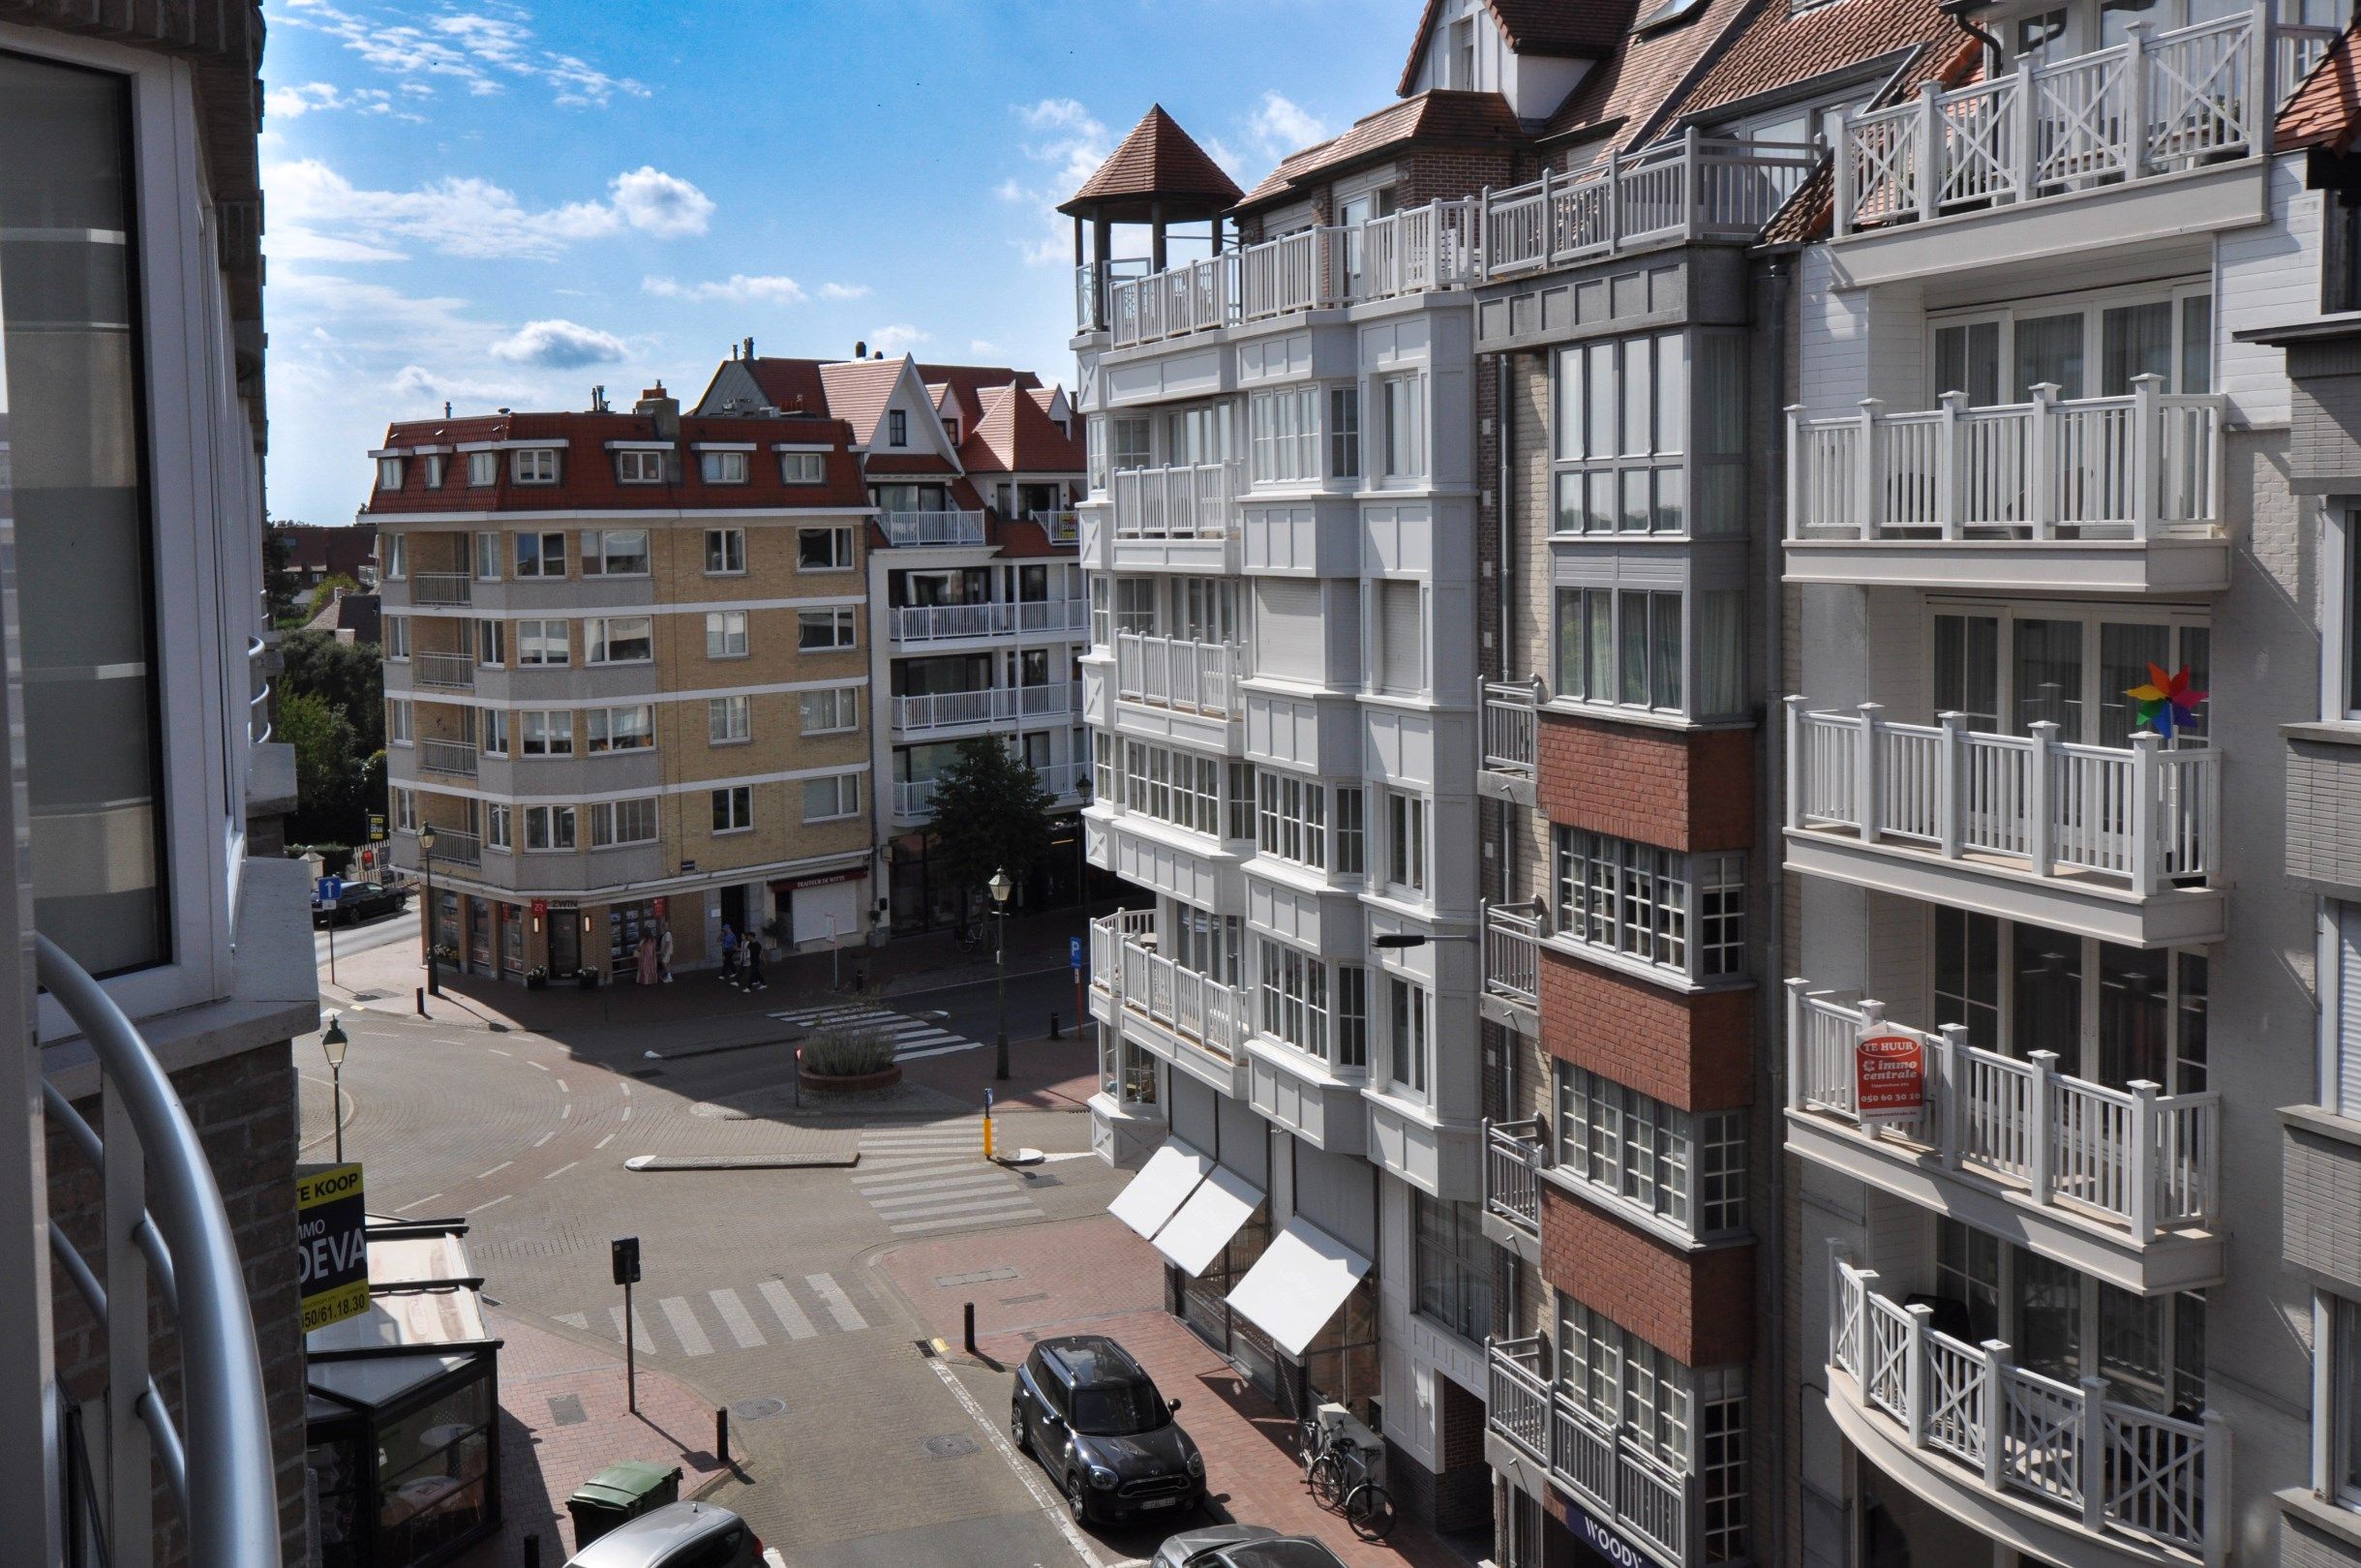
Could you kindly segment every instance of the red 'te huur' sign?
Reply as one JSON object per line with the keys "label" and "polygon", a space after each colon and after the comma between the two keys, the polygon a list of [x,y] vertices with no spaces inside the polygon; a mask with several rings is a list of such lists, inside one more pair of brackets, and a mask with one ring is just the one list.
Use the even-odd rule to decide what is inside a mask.
{"label": "red 'te huur' sign", "polygon": [[1913,1035],[1880,1034],[1863,1037],[1856,1043],[1856,1111],[1862,1124],[1915,1120],[1923,1113],[1925,1105],[1925,1059],[1923,1042]]}

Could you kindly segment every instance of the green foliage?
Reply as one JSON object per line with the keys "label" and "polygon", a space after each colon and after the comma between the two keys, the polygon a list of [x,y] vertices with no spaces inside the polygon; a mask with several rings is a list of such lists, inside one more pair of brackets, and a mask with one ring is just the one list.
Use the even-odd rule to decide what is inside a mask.
{"label": "green foliage", "polygon": [[932,796],[930,872],[968,891],[969,898],[988,903],[987,883],[998,869],[1019,885],[1049,851],[1048,812],[1052,801],[1031,767],[1013,754],[999,739],[984,738],[964,742],[951,764],[937,775]]}
{"label": "green foliage", "polygon": [[360,782],[355,758],[357,742],[353,728],[341,709],[313,693],[282,693],[278,707],[278,735],[294,748],[298,808],[288,826],[291,838],[351,841],[362,835],[352,830]]}
{"label": "green foliage", "polygon": [[331,573],[313,588],[305,604],[303,618],[307,621],[334,600],[339,590],[348,593],[359,592],[359,586],[352,578],[341,573]]}
{"label": "green foliage", "polygon": [[284,671],[279,680],[282,699],[288,693],[316,696],[342,711],[353,728],[360,757],[384,747],[381,660],[377,645],[347,643],[324,631],[299,631],[285,635],[280,646]]}
{"label": "green foliage", "polygon": [[287,629],[290,623],[299,624],[294,595],[295,584],[290,564],[291,545],[288,525],[271,524],[264,527],[262,552],[267,613],[273,627]]}
{"label": "green foliage", "polygon": [[802,1044],[803,1070],[818,1075],[850,1076],[883,1071],[894,1062],[894,1043],[891,1036],[874,1027],[841,1026],[812,1033]]}

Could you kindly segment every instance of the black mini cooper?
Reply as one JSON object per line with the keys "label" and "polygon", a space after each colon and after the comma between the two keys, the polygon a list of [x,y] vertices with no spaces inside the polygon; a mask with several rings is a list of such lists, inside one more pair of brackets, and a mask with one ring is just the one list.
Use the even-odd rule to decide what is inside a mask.
{"label": "black mini cooper", "polygon": [[1011,1410],[1011,1436],[1019,1450],[1034,1454],[1060,1488],[1076,1522],[1184,1513],[1204,1500],[1204,1463],[1196,1448],[1173,1416],[1180,1402],[1165,1402],[1146,1372],[1120,1345],[1106,1337],[1085,1335],[1038,1342],[1016,1373]]}

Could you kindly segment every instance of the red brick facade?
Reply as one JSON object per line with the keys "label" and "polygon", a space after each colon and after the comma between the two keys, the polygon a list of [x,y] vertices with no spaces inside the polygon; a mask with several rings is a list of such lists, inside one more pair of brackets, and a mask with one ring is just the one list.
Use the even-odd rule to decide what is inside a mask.
{"label": "red brick facade", "polygon": [[1541,1188],[1541,1274],[1552,1285],[1691,1368],[1710,1368],[1751,1358],[1755,1317],[1752,1244],[1687,1253],[1546,1183]]}
{"label": "red brick facade", "polygon": [[1753,838],[1755,737],[1751,730],[1674,731],[1543,712],[1537,734],[1537,805],[1552,822],[1676,850],[1714,851],[1749,848]]}
{"label": "red brick facade", "polygon": [[1540,968],[1540,1037],[1548,1054],[1684,1109],[1706,1111],[1742,1107],[1752,1101],[1752,1036],[1755,1003],[1752,987],[1689,995],[1544,949]]}

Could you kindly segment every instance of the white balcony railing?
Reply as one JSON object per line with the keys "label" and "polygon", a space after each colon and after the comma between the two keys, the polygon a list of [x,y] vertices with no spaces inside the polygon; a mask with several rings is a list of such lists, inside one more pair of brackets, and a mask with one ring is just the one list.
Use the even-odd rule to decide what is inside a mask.
{"label": "white balcony railing", "polygon": [[473,778],[478,772],[477,747],[473,743],[429,739],[418,741],[419,766],[426,770]]}
{"label": "white balcony railing", "polygon": [[1930,82],[1910,102],[1844,117],[1835,139],[1835,221],[1838,232],[2116,186],[2260,152],[2271,96],[2264,81],[2265,53],[2255,47],[2257,16],[2252,12],[2153,35],[2134,22],[2125,43],[1945,91]]}
{"label": "white balcony railing", "polygon": [[1144,257],[1131,257],[1081,263],[1075,270],[1076,330],[1084,333],[1105,331],[1109,321],[1110,293],[1116,284],[1146,277],[1152,269],[1152,260]]}
{"label": "white balcony railing", "polygon": [[1933,726],[1888,723],[1877,704],[1863,704],[1855,714],[1806,711],[1804,698],[1789,697],[1788,707],[1788,828],[1849,830],[1863,844],[1890,841],[1958,861],[1973,854],[2045,877],[2065,872],[2116,880],[2143,898],[2176,883],[2212,881],[2220,874],[2220,752],[2207,746],[2168,750],[2153,733],[2134,734],[2128,748],[2059,742],[2054,722],[2035,723],[2024,737],[1969,731],[1961,714],[1947,714]]}
{"label": "white balcony railing", "polygon": [[1027,513],[1029,520],[1044,528],[1049,543],[1054,546],[1075,545],[1079,542],[1080,532],[1078,513],[1071,508],[1038,509]]}
{"label": "white balcony railing", "polygon": [[938,511],[889,511],[878,514],[878,522],[890,545],[898,547],[981,545],[984,539],[984,513],[980,510],[946,510]]}
{"label": "white balcony railing", "polygon": [[1539,945],[1545,929],[1537,905],[1492,905],[1485,906],[1482,938],[1484,983],[1489,993],[1530,1007],[1538,1003]]}
{"label": "white balcony railing", "polygon": [[421,606],[466,606],[471,603],[472,576],[464,572],[413,572],[409,578],[411,604]]}
{"label": "white balcony railing", "polygon": [[1226,719],[1242,716],[1244,704],[1237,684],[1245,673],[1242,652],[1238,646],[1124,632],[1116,634],[1117,695],[1127,701]]}
{"label": "white balcony railing", "polygon": [[1156,951],[1152,911],[1120,912],[1092,922],[1093,984],[1127,1010],[1149,1019],[1213,1058],[1232,1066],[1242,1059],[1243,1045],[1252,1029],[1248,993],[1183,967]]}
{"label": "white balcony railing", "polygon": [[1808,144],[1754,143],[1703,137],[1692,130],[1683,139],[1607,159],[1567,174],[1546,173],[1541,180],[1491,194],[1484,207],[1484,272],[1490,279],[1547,269],[1667,239],[1753,239],[1788,201],[1817,165],[1818,153]]}
{"label": "white balcony railing", "polygon": [[1234,462],[1116,470],[1109,481],[1117,539],[1222,539],[1233,533],[1230,503],[1245,490],[1241,465]]}
{"label": "white balcony railing", "polygon": [[1487,1212],[1510,1221],[1529,1235],[1538,1235],[1539,1206],[1537,1171],[1547,1159],[1544,1119],[1536,1117],[1519,1121],[1485,1123],[1485,1199]]}
{"label": "white balcony railing", "polygon": [[2224,398],[2166,394],[2162,376],[2143,375],[2130,396],[2059,401],[2055,385],[2037,386],[2029,403],[1970,408],[1964,393],[1947,393],[1936,409],[1888,414],[1878,400],[1864,400],[1859,416],[1807,420],[1790,410],[1789,538],[1879,541],[2147,539],[2161,533],[2210,535],[2222,520]]}
{"label": "white balcony railing", "polygon": [[474,688],[477,664],[472,654],[416,651],[410,658],[413,683],[422,687],[468,691]]}
{"label": "white balcony railing", "polygon": [[973,691],[893,697],[893,726],[895,731],[911,732],[982,724],[1019,718],[1056,718],[1073,714],[1080,709],[1079,682],[1059,681],[1033,686],[984,688]]}
{"label": "white balcony railing", "polygon": [[1831,1379],[1830,1396],[1896,1424],[1899,1437],[1933,1464],[1964,1470],[1994,1494],[2015,1494],[2073,1517],[2090,1531],[2116,1531],[2224,1560],[2207,1546],[2229,1528],[2227,1426],[2210,1410],[2194,1422],[2109,1400],[2104,1379],[2088,1375],[2072,1384],[2011,1363],[2011,1345],[1998,1341],[1971,1343],[1934,1330],[1928,1304],[1905,1306],[1881,1293],[1878,1274],[1855,1267],[1840,1256],[1832,1259],[1829,1364],[1850,1375],[1851,1387]]}
{"label": "white balcony railing", "polygon": [[1682,1561],[1692,1530],[1693,1488],[1691,1477],[1679,1472],[1619,1430],[1602,1425],[1542,1373],[1543,1346],[1538,1339],[1488,1342],[1489,1394],[1486,1416],[1491,1429],[1547,1470],[1554,1485],[1673,1560]]}
{"label": "white balcony railing", "polygon": [[1088,624],[1088,601],[1079,597],[1028,601],[997,601],[970,604],[902,607],[889,611],[890,635],[895,643],[917,643],[1023,634],[1080,631]]}
{"label": "white balcony railing", "polygon": [[1483,764],[1488,770],[1532,776],[1536,764],[1536,711],[1540,694],[1538,681],[1519,682],[1487,681],[1484,685]]}
{"label": "white balcony railing", "polygon": [[[908,822],[923,821],[932,815],[935,780],[931,779],[896,781],[893,786],[893,808],[896,819]],[[1075,795],[1078,781],[1087,771],[1086,764],[1066,763],[1038,767],[1035,770],[1044,790],[1055,800],[1068,799]]]}
{"label": "white balcony railing", "polygon": [[1865,1135],[1938,1156],[1950,1169],[1967,1168],[2023,1187],[2032,1202],[2044,1206],[2066,1203],[2129,1231],[2132,1241],[2146,1246],[2167,1227],[2213,1226],[2220,1216],[2221,1101],[2216,1092],[2164,1096],[2157,1084],[2139,1079],[2119,1090],[2058,1071],[2056,1052],[2037,1049],[2021,1060],[1969,1045],[1957,1024],[1930,1033],[1890,1024],[1877,1001],[1844,1004],[1790,979],[1787,1003],[1790,1109],[1861,1126],[1855,1099],[1855,1044],[1867,1033],[1897,1034],[1922,1040],[1925,1053],[1926,1111],[1917,1120],[1863,1129]]}

